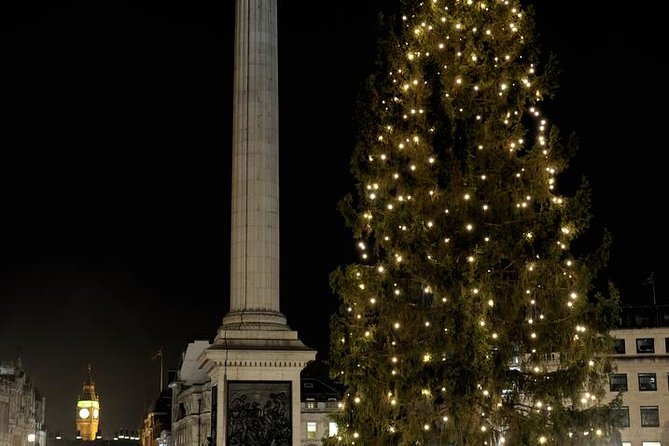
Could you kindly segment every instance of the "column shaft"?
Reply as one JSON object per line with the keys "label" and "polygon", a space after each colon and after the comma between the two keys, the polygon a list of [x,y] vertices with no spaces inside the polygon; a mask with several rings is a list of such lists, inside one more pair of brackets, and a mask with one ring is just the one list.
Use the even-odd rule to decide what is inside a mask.
{"label": "column shaft", "polygon": [[237,0],[233,120],[233,145],[231,223],[231,289],[230,312],[279,312],[279,174],[277,4],[276,0]]}

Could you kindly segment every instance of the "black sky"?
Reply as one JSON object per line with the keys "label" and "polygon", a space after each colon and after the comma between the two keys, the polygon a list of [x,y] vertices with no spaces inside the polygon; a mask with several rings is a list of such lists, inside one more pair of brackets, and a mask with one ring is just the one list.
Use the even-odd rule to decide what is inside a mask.
{"label": "black sky", "polygon": [[[234,2],[227,0],[220,6],[190,2],[79,2],[0,6],[0,148],[0,360],[13,360],[19,349],[25,366],[46,399],[48,428],[70,436],[74,433],[74,404],[81,388],[87,362],[91,362],[101,398],[103,433],[138,428],[144,406],[158,394],[158,363],[149,359],[164,345],[166,367],[176,366],[187,343],[196,338],[212,338],[227,307],[232,88]],[[564,133],[577,132],[582,147],[570,170],[574,176],[587,175],[594,191],[595,229],[609,227],[615,239],[609,273],[628,304],[648,301],[648,292],[639,284],[655,269],[657,300],[664,302],[665,265],[660,263],[660,249],[665,243],[661,219],[667,101],[665,55],[658,13],[650,8],[630,9],[570,0],[536,4],[541,46],[556,53],[563,69],[557,98],[546,105],[549,117]],[[279,0],[281,203],[281,309],[304,342],[326,356],[328,315],[336,306],[328,284],[328,273],[353,257],[353,241],[336,209],[336,202],[353,187],[347,166],[354,140],[350,118],[357,88],[372,67],[375,12],[390,9],[395,2],[379,0],[323,2]]]}

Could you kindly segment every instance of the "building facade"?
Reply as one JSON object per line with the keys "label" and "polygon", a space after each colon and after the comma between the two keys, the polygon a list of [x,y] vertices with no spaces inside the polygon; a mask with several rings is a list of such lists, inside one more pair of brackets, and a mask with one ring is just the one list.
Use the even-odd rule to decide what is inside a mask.
{"label": "building facade", "polygon": [[171,446],[171,437],[170,433],[171,425],[171,398],[169,394],[169,389],[165,389],[151,406],[145,415],[143,420],[143,424],[139,432],[139,442],[140,446]]}
{"label": "building facade", "polygon": [[41,396],[27,375],[19,358],[18,363],[0,363],[0,446],[46,446],[46,434],[44,426],[45,414],[45,398]]}
{"label": "building facade", "polygon": [[620,411],[620,429],[623,446],[654,446],[669,445],[669,327],[618,329],[611,331],[616,340],[615,352],[613,355],[614,367],[609,379],[609,390],[611,398],[622,392],[622,407]]}
{"label": "building facade", "polygon": [[177,372],[176,379],[168,385],[172,390],[172,442],[172,446],[207,446],[215,436],[211,429],[212,423],[212,386],[211,381],[207,374],[198,367],[197,359],[204,350],[210,346],[209,341],[197,340],[188,344],[186,351],[182,355],[181,364]]}
{"label": "building facade", "polygon": [[337,424],[328,416],[334,411],[338,409],[342,399],[342,387],[340,383],[335,383],[322,376],[310,376],[303,374],[301,381],[301,413],[302,431],[300,434],[302,446],[317,446],[322,444],[321,439],[337,435]]}
{"label": "building facade", "polygon": [[615,347],[612,355],[613,369],[609,377],[609,395],[612,399],[620,392],[622,396],[622,406],[620,410],[619,423],[623,446],[669,446],[669,321],[662,307],[655,307],[624,308],[621,327],[610,332],[615,340]]}

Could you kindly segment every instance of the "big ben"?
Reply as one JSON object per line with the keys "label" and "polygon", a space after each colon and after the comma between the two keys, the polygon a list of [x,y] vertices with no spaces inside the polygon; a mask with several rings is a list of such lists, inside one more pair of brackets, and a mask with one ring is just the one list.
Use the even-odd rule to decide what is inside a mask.
{"label": "big ben", "polygon": [[95,441],[98,430],[100,415],[100,407],[99,398],[96,392],[94,383],[92,377],[91,365],[89,363],[88,368],[88,377],[83,386],[83,394],[78,397],[76,409],[76,423],[77,429],[83,441]]}

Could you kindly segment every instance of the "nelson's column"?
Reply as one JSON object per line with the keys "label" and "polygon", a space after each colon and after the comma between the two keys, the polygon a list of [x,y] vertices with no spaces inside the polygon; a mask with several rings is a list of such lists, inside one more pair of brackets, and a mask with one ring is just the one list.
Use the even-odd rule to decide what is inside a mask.
{"label": "nelson's column", "polygon": [[304,345],[290,328],[279,307],[279,148],[277,37],[277,0],[236,0],[233,112],[230,302],[229,312],[224,316],[213,343],[199,358],[199,365],[212,378],[212,411],[216,411],[215,440],[217,446],[271,444],[279,446],[300,446],[300,372],[316,355],[316,351]]}

